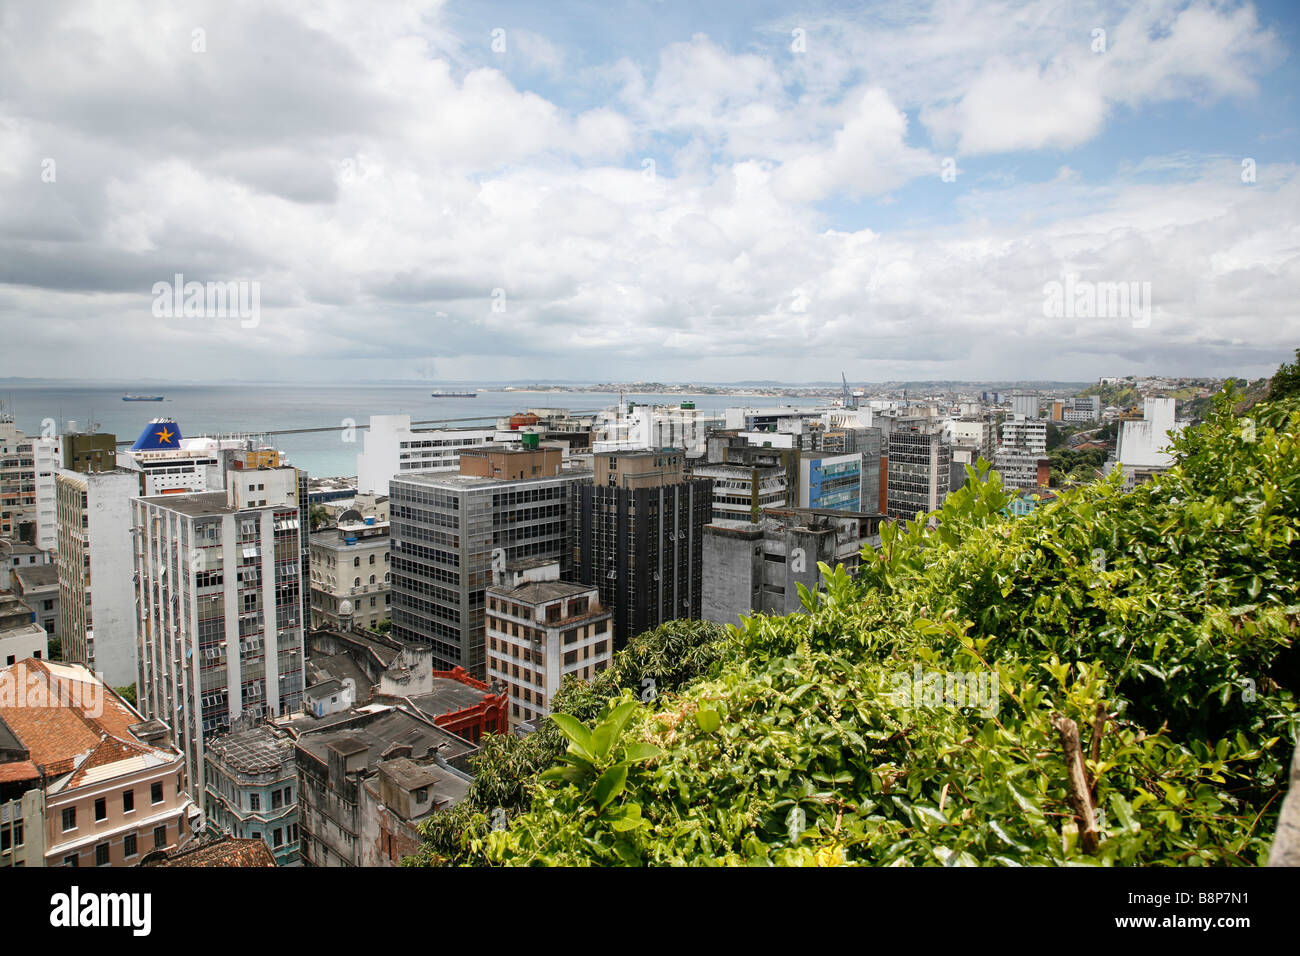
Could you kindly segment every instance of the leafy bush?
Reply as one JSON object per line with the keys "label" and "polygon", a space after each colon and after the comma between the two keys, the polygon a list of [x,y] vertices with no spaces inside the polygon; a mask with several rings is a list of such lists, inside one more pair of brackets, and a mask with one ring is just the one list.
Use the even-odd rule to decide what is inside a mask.
{"label": "leafy bush", "polygon": [[[750,617],[736,630],[724,664],[646,706],[637,700],[635,679],[575,689],[583,704],[567,712],[597,729],[547,724],[534,767],[564,759],[570,770],[493,794],[532,800],[505,828],[467,831],[475,859],[506,865],[721,864],[1023,865],[1028,864],[1254,865],[1265,861],[1298,725],[1296,626],[1300,618],[1300,401],[1255,406],[1249,425],[1233,417],[1231,394],[1219,401],[1209,422],[1178,439],[1179,466],[1127,495],[1115,476],[1065,493],[1022,519],[1002,516],[1010,497],[995,474],[948,496],[935,529],[920,521],[883,529],[881,550],[866,553],[858,580],[823,565],[825,590],[801,593],[807,614]],[[1083,789],[1073,786],[1063,727],[1080,727]],[[1096,808],[1096,830],[1084,827],[1078,800]],[[594,785],[618,763],[616,787]],[[607,742],[599,757],[590,750],[595,735]]]}

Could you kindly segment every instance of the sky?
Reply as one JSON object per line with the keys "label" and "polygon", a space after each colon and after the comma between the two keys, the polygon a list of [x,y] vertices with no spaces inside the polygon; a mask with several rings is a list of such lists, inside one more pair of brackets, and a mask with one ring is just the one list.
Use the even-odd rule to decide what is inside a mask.
{"label": "sky", "polygon": [[[1300,345],[1300,128],[1297,5],[1292,2],[1071,2],[797,3],[643,0],[596,2],[79,2],[0,0],[0,377],[223,381],[510,380],[713,382],[752,380],[1078,380],[1122,374],[1268,375]],[[221,309],[209,286],[240,297],[244,310]]]}

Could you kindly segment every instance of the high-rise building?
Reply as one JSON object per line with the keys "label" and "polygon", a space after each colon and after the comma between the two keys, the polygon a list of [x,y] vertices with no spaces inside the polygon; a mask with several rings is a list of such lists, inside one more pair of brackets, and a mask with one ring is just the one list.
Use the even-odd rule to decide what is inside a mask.
{"label": "high-rise building", "polygon": [[494,576],[494,584],[487,589],[486,627],[489,681],[504,687],[510,702],[509,720],[512,726],[538,722],[550,715],[550,706],[565,677],[571,675],[587,680],[608,667],[613,651],[611,613],[602,606],[595,586],[559,581],[560,561],[542,558],[508,565]]}
{"label": "high-rise building", "polygon": [[[435,668],[446,671],[460,666],[479,680],[485,675],[484,602],[493,567],[502,568],[510,561],[544,557],[560,559],[565,573],[570,562],[570,485],[591,482],[591,471],[559,469],[545,446],[537,449],[518,449],[518,464],[510,466],[512,474],[522,467],[525,478],[486,477],[466,475],[397,475],[388,483],[390,522],[392,637],[402,641],[417,641],[432,645]],[[468,467],[482,469],[483,460]]]}
{"label": "high-rise building", "polygon": [[1046,456],[1047,422],[1017,414],[1008,418],[1002,425],[1002,442],[995,456],[995,467],[1001,476],[1004,487],[1018,489],[1034,489],[1047,484],[1049,473]]}
{"label": "high-rise building", "polygon": [[226,475],[226,491],[185,493],[139,498],[133,504],[135,532],[134,557],[138,619],[140,705],[146,713],[167,723],[181,748],[195,795],[204,792],[206,743],[243,714],[253,718],[294,712],[302,706],[304,683],[303,589],[308,584],[302,577],[298,470],[288,467],[233,468]]}
{"label": "high-rise building", "polygon": [[703,455],[709,430],[723,425],[724,417],[696,408],[694,401],[684,401],[677,405],[637,405],[631,402],[600,415],[596,423],[596,438],[592,446],[593,453],[599,454],[620,451],[675,447],[684,449],[688,456],[697,457]]}
{"label": "high-rise building", "polygon": [[83,664],[115,688],[135,684],[138,672],[135,634],[136,593],[132,578],[132,499],[140,493],[137,473],[122,469],[80,472],[61,468],[56,474],[57,561],[59,588],[59,630],[64,661]]}
{"label": "high-rise building", "polygon": [[[864,492],[863,457],[862,453],[834,454],[823,452],[805,452],[801,455],[798,507],[827,509],[857,512],[863,510]],[[866,510],[874,510],[875,502],[870,500]]]}
{"label": "high-rise building", "polygon": [[1139,420],[1126,420],[1121,422],[1114,459],[1107,467],[1112,469],[1117,461],[1124,473],[1126,487],[1130,489],[1153,478],[1173,465],[1174,457],[1170,450],[1173,440],[1187,425],[1176,420],[1176,401],[1172,399],[1146,398],[1144,402],[1143,418]]}
{"label": "high-rise building", "polygon": [[941,507],[950,487],[950,447],[943,442],[939,429],[925,419],[897,418],[890,428],[887,476],[887,515],[894,520],[914,520],[919,513],[929,513]]}
{"label": "high-rise building", "polygon": [[601,603],[614,614],[614,650],[625,646],[629,639],[662,623],[679,618],[700,618],[704,527],[713,518],[714,486],[712,478],[684,475],[684,449],[666,449],[619,452],[594,456],[594,482],[573,486],[573,572],[577,582],[598,588]]}
{"label": "high-rise building", "polygon": [[33,440],[16,427],[12,414],[0,408],[0,537],[34,541],[36,536],[36,473]]}
{"label": "high-rise building", "polygon": [[55,475],[62,462],[62,436],[32,438],[36,500],[36,522],[35,543],[39,548],[53,552],[57,546],[57,527]]}

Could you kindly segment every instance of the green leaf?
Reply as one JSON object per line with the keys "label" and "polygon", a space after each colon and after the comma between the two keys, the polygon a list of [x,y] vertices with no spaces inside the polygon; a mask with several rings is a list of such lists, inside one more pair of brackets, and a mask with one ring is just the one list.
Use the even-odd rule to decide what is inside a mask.
{"label": "green leaf", "polygon": [[630,763],[638,763],[650,759],[659,755],[663,752],[661,748],[652,744],[640,742],[636,742],[624,746],[624,761]]}
{"label": "green leaf", "polygon": [[562,713],[552,713],[551,718],[563,735],[570,741],[572,748],[589,760],[595,759],[591,732],[580,722],[572,716]]}
{"label": "green leaf", "polygon": [[721,721],[718,712],[714,710],[698,710],[695,715],[695,720],[700,729],[705,733],[714,733],[719,729]]}
{"label": "green leaf", "polygon": [[625,787],[628,774],[628,767],[624,764],[617,764],[604,772],[596,783],[593,792],[598,812],[604,809]]}

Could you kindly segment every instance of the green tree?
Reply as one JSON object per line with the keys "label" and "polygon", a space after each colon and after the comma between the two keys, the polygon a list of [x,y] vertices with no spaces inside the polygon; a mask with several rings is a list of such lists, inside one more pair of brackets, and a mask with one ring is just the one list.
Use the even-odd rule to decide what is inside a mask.
{"label": "green tree", "polygon": [[1269,387],[1269,400],[1276,400],[1292,396],[1300,395],[1300,347],[1296,351],[1296,363],[1283,363],[1271,379]]}
{"label": "green tree", "polygon": [[322,505],[318,504],[314,504],[310,506],[309,515],[309,520],[312,533],[329,524],[331,519],[329,511]]}

